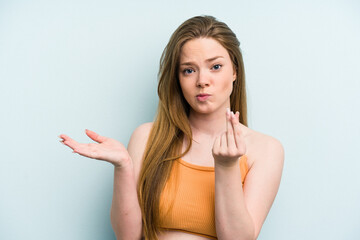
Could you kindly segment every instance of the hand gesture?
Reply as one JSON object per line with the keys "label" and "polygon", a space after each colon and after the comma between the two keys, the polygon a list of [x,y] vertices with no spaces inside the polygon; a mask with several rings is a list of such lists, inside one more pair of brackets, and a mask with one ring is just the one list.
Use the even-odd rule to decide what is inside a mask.
{"label": "hand gesture", "polygon": [[246,147],[244,139],[240,127],[239,116],[239,112],[234,113],[227,109],[226,115],[227,131],[222,134],[216,138],[213,146],[212,153],[216,163],[220,164],[224,166],[231,166],[236,163],[239,158],[246,153]]}
{"label": "hand gesture", "polygon": [[123,167],[131,164],[131,159],[124,145],[116,140],[102,136],[101,136],[94,132],[89,130],[85,130],[88,137],[98,143],[79,143],[72,139],[66,135],[62,134],[58,137],[63,139],[59,141],[63,143],[63,144],[73,149],[73,153],[77,153],[83,156],[95,159],[102,160],[112,163],[116,167]]}

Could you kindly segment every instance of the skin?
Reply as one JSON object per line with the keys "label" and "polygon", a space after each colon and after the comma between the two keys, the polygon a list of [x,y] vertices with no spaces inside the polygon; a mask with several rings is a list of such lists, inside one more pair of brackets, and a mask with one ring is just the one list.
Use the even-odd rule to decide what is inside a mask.
{"label": "skin", "polygon": [[[182,159],[196,165],[211,166],[215,168],[215,220],[218,239],[234,239],[234,235],[239,239],[256,239],[274,200],[279,186],[284,160],[284,151],[280,142],[274,138],[252,130],[239,123],[239,113],[233,113],[225,110],[230,107],[230,95],[232,91],[232,83],[237,77],[227,51],[215,39],[203,38],[187,41],[181,50],[179,80],[184,95],[191,107],[189,119],[193,134],[192,148]],[[127,149],[118,141],[98,135],[94,132],[87,130],[86,134],[97,143],[81,144],[63,134],[59,136],[63,144],[73,149],[75,153],[91,158],[107,161],[114,165],[114,190],[111,217],[113,228],[118,239],[140,239],[141,233],[141,213],[136,192],[136,186],[141,166],[141,162],[152,123],[145,123],[138,127],[131,136]],[[167,231],[160,234],[159,239],[164,240],[199,240],[208,238],[182,232],[172,231]],[[243,188],[241,182],[241,175],[239,165],[239,157],[245,154],[248,158],[249,171]],[[212,94],[206,101],[199,101],[195,96],[200,93]],[[183,150],[187,144],[185,139]]]}

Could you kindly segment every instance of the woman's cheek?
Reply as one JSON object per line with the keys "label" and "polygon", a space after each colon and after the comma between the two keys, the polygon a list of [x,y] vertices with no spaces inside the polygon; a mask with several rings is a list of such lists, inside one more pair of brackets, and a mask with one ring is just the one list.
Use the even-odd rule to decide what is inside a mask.
{"label": "woman's cheek", "polygon": [[191,93],[187,89],[185,86],[183,87],[182,88],[183,95],[186,101],[190,104],[191,102]]}
{"label": "woman's cheek", "polygon": [[232,94],[233,87],[232,80],[230,83],[228,82],[225,83],[222,88],[222,92],[225,94],[230,96],[231,92]]}

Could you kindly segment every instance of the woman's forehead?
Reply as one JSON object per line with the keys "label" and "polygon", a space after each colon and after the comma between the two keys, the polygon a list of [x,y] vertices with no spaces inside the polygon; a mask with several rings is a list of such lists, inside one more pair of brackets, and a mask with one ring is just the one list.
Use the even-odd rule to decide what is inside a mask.
{"label": "woman's forehead", "polygon": [[184,45],[181,50],[180,55],[180,63],[192,61],[209,61],[213,60],[217,58],[224,58],[224,59],[229,57],[229,55],[227,51],[219,42],[212,38],[198,38],[187,41]]}

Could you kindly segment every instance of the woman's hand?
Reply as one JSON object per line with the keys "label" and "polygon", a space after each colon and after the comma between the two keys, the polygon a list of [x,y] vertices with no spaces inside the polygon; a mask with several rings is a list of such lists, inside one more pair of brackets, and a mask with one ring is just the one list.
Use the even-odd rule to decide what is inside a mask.
{"label": "woman's hand", "polygon": [[63,144],[73,149],[73,153],[77,153],[83,156],[95,159],[102,160],[112,163],[116,167],[121,167],[128,166],[133,163],[131,163],[131,159],[124,145],[116,140],[102,136],[101,136],[94,132],[89,130],[85,130],[86,134],[93,140],[98,143],[88,143],[86,144],[77,142],[66,135],[62,134],[59,137],[63,140],[60,140]]}
{"label": "woman's hand", "polygon": [[219,164],[223,166],[233,166],[234,164],[238,164],[237,160],[243,155],[244,155],[246,151],[246,147],[244,139],[240,127],[239,116],[239,112],[234,113],[227,109],[226,115],[227,127],[227,131],[216,138],[213,146],[212,153],[215,160],[216,164]]}

